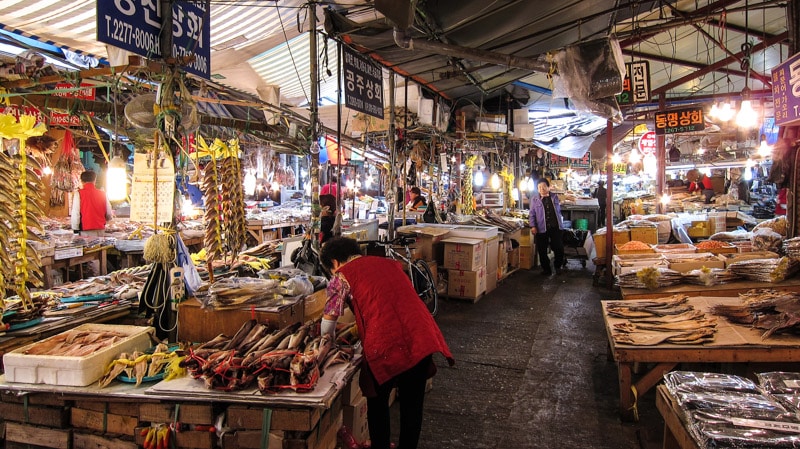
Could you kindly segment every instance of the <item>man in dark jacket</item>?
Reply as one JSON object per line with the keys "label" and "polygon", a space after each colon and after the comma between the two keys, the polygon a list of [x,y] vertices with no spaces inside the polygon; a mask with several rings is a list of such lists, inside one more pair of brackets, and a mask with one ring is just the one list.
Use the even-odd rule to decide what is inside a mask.
{"label": "man in dark jacket", "polygon": [[551,248],[554,254],[555,273],[560,274],[564,263],[564,250],[562,238],[563,220],[558,195],[550,191],[550,184],[547,179],[543,178],[538,181],[537,188],[540,196],[531,197],[529,220],[531,231],[535,236],[535,244],[540,263],[542,267],[542,274],[548,276],[552,274],[547,248]]}

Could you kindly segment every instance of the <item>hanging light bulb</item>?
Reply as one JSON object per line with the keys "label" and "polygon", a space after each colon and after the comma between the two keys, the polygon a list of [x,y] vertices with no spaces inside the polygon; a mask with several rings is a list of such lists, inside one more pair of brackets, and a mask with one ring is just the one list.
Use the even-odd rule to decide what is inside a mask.
{"label": "hanging light bulb", "polygon": [[757,114],[752,105],[751,100],[745,98],[741,103],[740,109],[736,116],[736,122],[737,126],[745,128],[754,128],[757,124]]}
{"label": "hanging light bulb", "polygon": [[661,198],[660,201],[660,202],[663,206],[667,206],[670,203],[671,199],[670,195],[669,195],[666,193],[664,193]]}
{"label": "hanging light bulb", "polygon": [[474,175],[473,182],[474,185],[480,187],[484,185],[485,179],[484,181],[484,176],[482,170],[476,170]]}
{"label": "hanging light bulb", "polygon": [[633,149],[630,153],[628,157],[629,164],[630,163],[635,164],[640,162],[641,160],[641,156],[637,150]]}
{"label": "hanging light bulb", "polygon": [[730,121],[734,117],[735,111],[727,100],[721,106],[718,112],[718,117],[721,121],[726,122]]}
{"label": "hanging light bulb", "polygon": [[717,102],[714,102],[709,112],[709,117],[714,119],[718,118],[718,117],[720,110],[718,106]]}
{"label": "hanging light bulb", "polygon": [[744,180],[747,181],[752,181],[753,177],[753,175],[752,171],[753,171],[752,167],[746,167],[744,173]]}
{"label": "hanging light bulb", "polygon": [[749,158],[748,158],[745,163],[745,167],[748,169],[749,169],[753,168],[756,164],[754,160]]}
{"label": "hanging light bulb", "polygon": [[771,156],[772,151],[772,147],[767,143],[766,139],[765,139],[761,141],[761,142],[758,149],[758,155],[763,158],[765,158]]}
{"label": "hanging light bulb", "polygon": [[109,162],[106,177],[106,193],[109,201],[119,201],[124,200],[127,196],[127,182],[126,165],[124,160],[119,155],[115,155]]}
{"label": "hanging light bulb", "polygon": [[518,189],[521,191],[525,191],[527,186],[527,183],[529,178],[526,176],[519,180],[519,182]]}
{"label": "hanging light bulb", "polygon": [[499,175],[495,172],[490,178],[490,187],[494,190],[499,190],[501,186],[501,181]]}
{"label": "hanging light bulb", "polygon": [[373,176],[371,173],[366,177],[365,181],[365,185],[367,189],[371,188],[371,186],[374,180]]}
{"label": "hanging light bulb", "polygon": [[516,201],[520,201],[520,191],[518,188],[514,188],[513,190],[512,188],[512,198]]}
{"label": "hanging light bulb", "polygon": [[485,161],[482,155],[483,154],[479,155],[478,155],[475,161],[474,166],[477,168],[484,168],[486,165]]}
{"label": "hanging light bulb", "polygon": [[528,178],[527,185],[527,191],[529,192],[533,192],[535,188],[535,184],[533,178]]}
{"label": "hanging light bulb", "polygon": [[622,158],[620,154],[618,153],[613,153],[611,159],[612,163],[614,164],[618,164],[622,162]]}
{"label": "hanging light bulb", "polygon": [[48,165],[46,165],[42,170],[43,175],[45,176],[49,176],[52,174],[52,170],[50,166]]}

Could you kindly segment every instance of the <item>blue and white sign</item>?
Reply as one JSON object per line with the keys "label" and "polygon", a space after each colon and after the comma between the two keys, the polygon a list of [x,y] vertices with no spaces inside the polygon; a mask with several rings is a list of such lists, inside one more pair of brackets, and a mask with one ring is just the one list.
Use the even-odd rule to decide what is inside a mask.
{"label": "blue and white sign", "polygon": [[[160,0],[99,0],[97,4],[97,40],[121,48],[151,59],[161,59],[160,36],[162,17]],[[210,24],[206,1],[181,1],[172,3],[173,22],[172,29],[173,37],[172,56],[178,58],[191,55],[195,60],[185,67],[186,71],[206,79],[210,78]]]}

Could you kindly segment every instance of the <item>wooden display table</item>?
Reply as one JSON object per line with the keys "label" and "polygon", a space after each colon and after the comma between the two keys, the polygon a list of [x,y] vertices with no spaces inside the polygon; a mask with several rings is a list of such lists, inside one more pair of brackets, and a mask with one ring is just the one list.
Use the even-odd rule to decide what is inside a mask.
{"label": "wooden display table", "polygon": [[282,238],[281,232],[283,228],[289,228],[290,236],[296,235],[296,228],[299,226],[305,226],[309,224],[309,221],[297,221],[268,224],[253,221],[247,223],[247,232],[256,240],[256,244],[260,244],[270,240],[276,240]]}
{"label": "wooden display table", "polygon": [[83,255],[57,260],[55,260],[53,256],[49,256],[42,258],[42,267],[44,278],[43,280],[45,289],[53,287],[53,282],[51,270],[63,270],[66,275],[62,278],[65,283],[68,282],[69,269],[73,267],[77,267],[81,280],[83,276],[82,264],[88,262],[99,261],[99,271],[96,275],[103,275],[107,274],[107,251],[109,247],[84,249]]}
{"label": "wooden display table", "polygon": [[663,449],[701,449],[689,434],[677,403],[665,386],[662,385],[657,387],[656,406],[664,420],[664,426]]}
{"label": "wooden display table", "polygon": [[688,284],[679,284],[672,286],[659,288],[653,290],[633,288],[621,288],[622,298],[626,300],[629,299],[648,299],[665,297],[675,294],[684,294],[690,296],[701,296],[732,297],[753,289],[775,289],[796,292],[800,292],[800,278],[795,277],[781,282],[774,283],[770,283],[750,281],[738,281],[709,287],[707,286]]}
{"label": "wooden display table", "polygon": [[[627,320],[608,316],[606,300],[602,302],[602,311],[611,353],[618,366],[618,379],[620,394],[620,412],[624,420],[637,420],[637,397],[643,395],[661,381],[663,374],[672,370],[680,363],[758,363],[781,362],[800,362],[800,336],[781,334],[774,335],[767,339],[762,339],[763,330],[732,324],[721,317],[717,317],[717,331],[713,342],[700,345],[661,344],[652,346],[638,346],[615,343],[612,334],[613,325]],[[741,304],[741,299],[734,297],[718,297],[705,296],[689,298],[689,302],[698,310],[705,312],[707,316],[714,317],[709,311],[714,304]],[[637,380],[633,379],[635,364],[655,364]]]}

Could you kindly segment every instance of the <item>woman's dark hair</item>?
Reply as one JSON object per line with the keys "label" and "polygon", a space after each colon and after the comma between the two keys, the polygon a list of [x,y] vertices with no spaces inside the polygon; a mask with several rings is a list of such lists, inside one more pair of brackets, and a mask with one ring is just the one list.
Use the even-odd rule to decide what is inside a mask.
{"label": "woman's dark hair", "polygon": [[336,237],[327,241],[322,247],[320,255],[320,260],[324,267],[331,270],[334,259],[340,263],[345,263],[351,256],[362,255],[361,249],[358,242],[353,239],[345,237]]}
{"label": "woman's dark hair", "polygon": [[319,195],[320,206],[324,207],[326,206],[330,207],[331,211],[335,211],[337,209],[336,198],[334,195],[326,194],[322,194],[324,195]]}
{"label": "woman's dark hair", "polygon": [[419,187],[413,187],[409,190],[413,193],[414,193],[419,196],[420,194],[421,196],[421,191]]}
{"label": "woman's dark hair", "polygon": [[538,181],[537,185],[540,184],[544,183],[545,184],[549,187],[550,187],[550,182],[545,178],[540,178]]}

